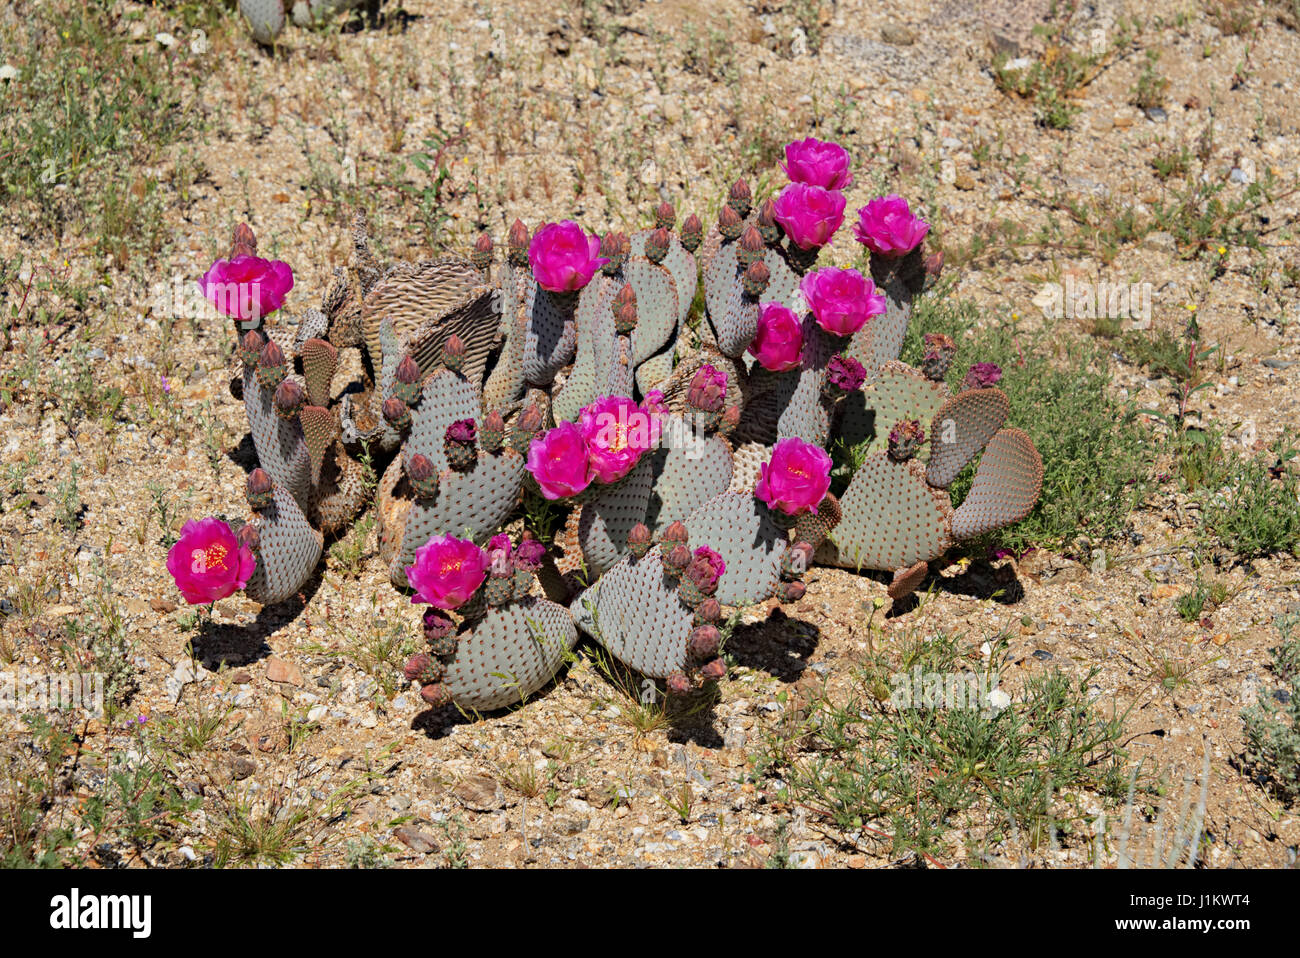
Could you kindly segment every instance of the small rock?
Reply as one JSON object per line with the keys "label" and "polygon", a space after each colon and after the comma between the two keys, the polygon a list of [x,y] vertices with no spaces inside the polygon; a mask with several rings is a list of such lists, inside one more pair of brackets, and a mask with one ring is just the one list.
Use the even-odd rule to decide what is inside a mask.
{"label": "small rock", "polygon": [[240,756],[232,759],[230,763],[230,770],[231,778],[236,781],[241,781],[249,777],[257,770],[257,766],[255,762],[249,758]]}
{"label": "small rock", "polygon": [[1172,252],[1176,250],[1176,241],[1172,234],[1164,231],[1157,231],[1149,234],[1142,240],[1142,246],[1148,249],[1165,252]]}
{"label": "small rock", "polygon": [[160,598],[154,598],[150,600],[150,607],[156,612],[163,614],[168,614],[176,610],[177,604],[173,601]]}
{"label": "small rock", "polygon": [[906,26],[901,24],[889,23],[884,26],[881,31],[881,38],[885,43],[898,46],[909,46],[916,43],[916,33]]}
{"label": "small rock", "polygon": [[438,851],[438,847],[433,836],[412,825],[403,825],[394,830],[392,836],[418,854],[425,854]]}
{"label": "small rock", "polygon": [[1145,109],[1145,114],[1150,121],[1161,123],[1167,120],[1167,113],[1162,107],[1156,106]]}
{"label": "small rock", "polygon": [[232,685],[241,685],[248,684],[252,681],[252,677],[246,670],[240,669],[230,675],[229,680]]}
{"label": "small rock", "polygon": [[267,662],[267,679],[274,683],[291,685],[299,687],[303,685],[303,678],[300,670],[296,665],[274,657]]}
{"label": "small rock", "polygon": [[475,811],[492,811],[504,807],[504,797],[497,780],[485,775],[476,775],[465,778],[452,789],[452,793],[465,807]]}
{"label": "small rock", "polygon": [[1033,657],[1043,661],[1051,660],[1055,656],[1050,652],[1039,648],[1032,653]]}

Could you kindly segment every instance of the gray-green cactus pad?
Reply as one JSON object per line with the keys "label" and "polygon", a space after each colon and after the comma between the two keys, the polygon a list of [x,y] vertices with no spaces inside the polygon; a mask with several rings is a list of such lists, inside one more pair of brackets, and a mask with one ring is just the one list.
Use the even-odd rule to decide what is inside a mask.
{"label": "gray-green cactus pad", "polygon": [[767,507],[752,496],[734,492],[724,492],[705,503],[684,520],[689,533],[689,546],[692,551],[702,546],[709,546],[720,554],[727,566],[719,581],[716,597],[723,604],[737,606],[751,605],[771,597],[779,581],[781,561],[788,543],[787,533],[772,522],[768,515]]}
{"label": "gray-green cactus pad", "polygon": [[841,499],[842,519],[830,536],[838,550],[833,563],[849,567],[888,570],[909,567],[921,560],[928,560],[943,554],[951,544],[950,521],[952,512],[947,493],[926,483],[923,468],[914,460],[902,463],[892,461],[886,452],[868,456],[857,471]]}
{"label": "gray-green cactus pad", "polygon": [[280,485],[274,484],[272,505],[261,511],[255,522],[260,540],[256,556],[257,564],[245,590],[250,598],[265,605],[281,602],[297,594],[314,571],[323,549],[323,535],[311,526],[291,494]]}
{"label": "gray-green cactus pad", "polygon": [[579,594],[570,607],[578,627],[601,643],[617,659],[646,676],[662,678],[682,669],[686,662],[686,641],[692,629],[692,612],[679,598],[674,583],[665,576],[657,546],[640,559],[626,557],[605,573],[596,584]]}
{"label": "gray-green cactus pad", "polygon": [[484,617],[458,636],[456,652],[441,681],[457,706],[469,710],[487,711],[515,704],[549,683],[563,665],[566,654],[576,644],[577,632],[571,614],[565,607],[537,597],[529,597],[502,607],[489,609]]}
{"label": "gray-green cactus pad", "polygon": [[971,488],[951,519],[954,538],[964,539],[997,529],[1023,519],[1032,510],[1040,495],[1043,475],[1042,459],[1028,436],[1019,429],[1007,428],[999,431],[985,448]]}
{"label": "gray-green cactus pad", "polygon": [[947,401],[935,415],[929,435],[930,456],[927,468],[927,481],[933,486],[948,487],[967,463],[971,461],[997,432],[1005,421],[1009,411],[1009,401],[1001,390],[995,388],[965,390]]}

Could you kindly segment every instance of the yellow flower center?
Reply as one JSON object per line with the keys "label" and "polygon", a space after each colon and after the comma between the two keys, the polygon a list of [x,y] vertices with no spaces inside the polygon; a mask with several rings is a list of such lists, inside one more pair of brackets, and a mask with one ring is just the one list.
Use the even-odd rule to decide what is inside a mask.
{"label": "yellow flower center", "polygon": [[227,548],[218,543],[214,543],[207,548],[204,553],[206,566],[207,569],[226,569],[226,564],[225,560],[228,553]]}
{"label": "yellow flower center", "polygon": [[440,568],[440,575],[445,576],[460,572],[462,567],[462,559],[451,557],[447,557],[442,560]]}

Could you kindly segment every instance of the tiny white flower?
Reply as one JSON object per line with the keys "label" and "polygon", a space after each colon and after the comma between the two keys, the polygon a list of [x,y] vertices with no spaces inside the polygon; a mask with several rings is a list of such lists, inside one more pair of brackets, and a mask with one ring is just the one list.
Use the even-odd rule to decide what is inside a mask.
{"label": "tiny white flower", "polygon": [[15,67],[10,64],[6,63],[0,66],[0,80],[5,81],[17,81],[20,76],[20,71]]}
{"label": "tiny white flower", "polygon": [[991,644],[986,641],[980,646],[980,654],[985,658],[990,658],[992,651]]}
{"label": "tiny white flower", "polygon": [[160,32],[155,35],[154,39],[162,46],[169,48],[175,45],[176,41],[175,37],[171,34],[166,32]]}
{"label": "tiny white flower", "polygon": [[996,688],[989,692],[987,697],[989,705],[995,710],[1000,711],[1009,706],[1011,702],[1010,696],[1000,688]]}

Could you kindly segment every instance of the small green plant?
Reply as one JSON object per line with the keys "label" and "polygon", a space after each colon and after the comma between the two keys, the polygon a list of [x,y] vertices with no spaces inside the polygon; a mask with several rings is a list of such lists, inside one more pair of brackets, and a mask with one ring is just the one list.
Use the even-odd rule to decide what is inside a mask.
{"label": "small green plant", "polygon": [[1294,435],[1288,433],[1275,442],[1267,454],[1247,460],[1238,460],[1222,490],[1208,490],[1204,507],[1206,528],[1222,545],[1238,555],[1251,556],[1300,551],[1300,477],[1293,465],[1298,452]]}
{"label": "small green plant", "polygon": [[[1017,699],[998,709],[983,690],[996,689],[1003,641],[986,662],[958,637],[942,634],[908,640],[897,657],[870,655],[856,674],[853,692],[842,700],[823,695],[813,702],[805,722],[768,744],[755,763],[760,774],[779,774],[789,789],[789,800],[814,811],[845,832],[866,831],[888,839],[893,854],[909,851],[931,858],[947,854],[953,828],[993,840],[1009,820],[1035,847],[1057,837],[1083,833],[1092,817],[1077,798],[1085,790],[1113,803],[1124,794],[1123,716],[1106,717],[1090,699],[1089,686],[1096,672],[1072,678],[1056,670],[1030,679]],[[962,688],[962,701],[938,703],[879,697],[879,685],[900,689],[901,677],[941,678],[948,689]]]}
{"label": "small green plant", "polygon": [[80,464],[75,462],[71,465],[67,477],[59,483],[56,492],[57,517],[61,526],[69,533],[75,532],[80,527],[82,507],[83,507],[78,488],[78,480],[80,473]]}
{"label": "small green plant", "polygon": [[1288,806],[1300,801],[1300,670],[1300,641],[1293,637],[1294,620],[1287,620],[1278,626],[1283,641],[1272,654],[1274,672],[1285,679],[1287,694],[1282,702],[1272,697],[1261,697],[1259,702],[1243,711],[1242,716],[1247,740],[1246,759],[1262,785]]}
{"label": "small green plant", "polygon": [[1145,63],[1132,92],[1132,104],[1143,110],[1153,109],[1162,105],[1164,101],[1164,95],[1169,85],[1169,80],[1158,72],[1157,66],[1160,56],[1159,51],[1148,49]]}

